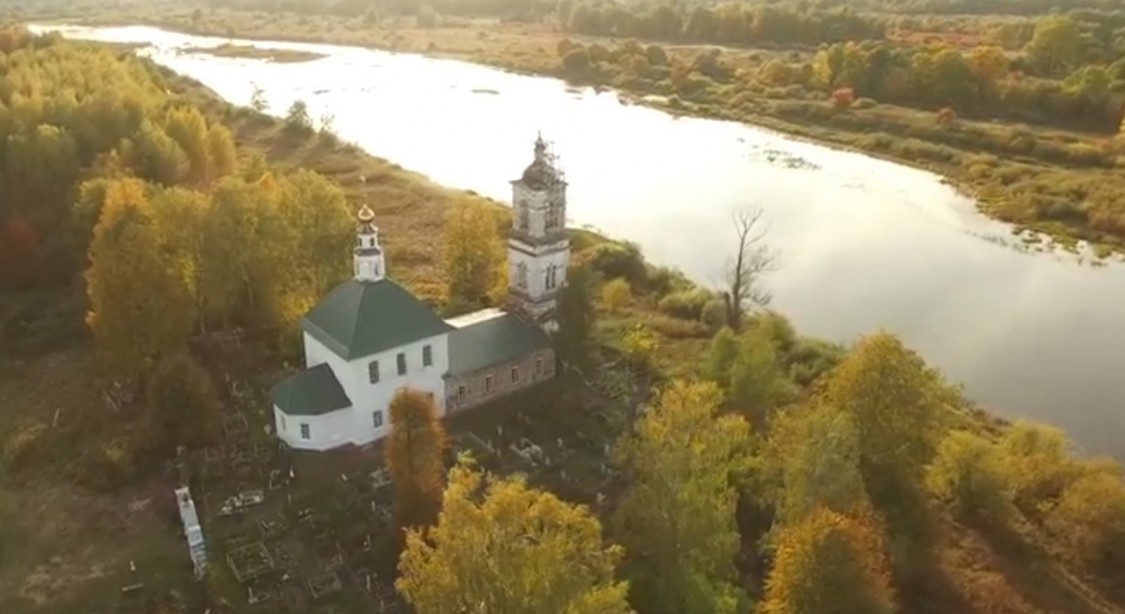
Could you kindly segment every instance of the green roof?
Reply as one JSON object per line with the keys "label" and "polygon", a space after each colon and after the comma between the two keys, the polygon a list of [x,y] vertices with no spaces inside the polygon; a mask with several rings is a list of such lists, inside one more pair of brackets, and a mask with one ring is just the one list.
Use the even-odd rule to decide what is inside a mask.
{"label": "green roof", "polygon": [[446,333],[451,329],[430,307],[393,281],[366,281],[350,280],[334,288],[302,320],[303,329],[338,355],[347,360],[368,356],[426,338]]}
{"label": "green roof", "polygon": [[328,364],[323,363],[295,374],[281,381],[272,388],[270,393],[273,403],[286,415],[320,415],[349,407],[353,404]]}
{"label": "green roof", "polygon": [[550,340],[546,333],[538,327],[528,323],[514,314],[510,313],[473,323],[451,331],[449,338],[449,370],[451,374],[465,374],[490,366],[512,361],[534,351],[550,347]]}

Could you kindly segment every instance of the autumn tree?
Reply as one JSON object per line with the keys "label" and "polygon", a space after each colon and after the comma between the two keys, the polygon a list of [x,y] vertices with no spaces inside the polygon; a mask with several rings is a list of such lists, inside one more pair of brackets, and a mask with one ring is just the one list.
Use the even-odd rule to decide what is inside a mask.
{"label": "autumn tree", "polygon": [[[269,241],[270,224],[266,223],[271,212],[276,210],[281,191],[275,178],[268,174],[254,182],[232,177],[220,182],[211,194],[211,205],[203,227],[200,268],[200,291],[205,316],[226,326],[238,321],[261,320],[263,301],[269,297],[280,276],[285,275],[288,267],[276,258],[271,258],[270,250],[278,248]],[[283,256],[287,264],[293,259],[291,252]]]}
{"label": "autumn tree", "polygon": [[746,311],[754,305],[765,306],[770,301],[771,295],[761,287],[761,276],[773,270],[775,265],[776,255],[764,242],[766,234],[761,210],[736,211],[732,216],[732,222],[737,240],[735,252],[728,262],[725,274],[727,311],[728,326],[737,331],[741,328]]}
{"label": "autumn tree", "polygon": [[661,393],[655,407],[637,424],[636,432],[617,447],[618,460],[630,475],[630,486],[617,512],[618,537],[626,547],[635,574],[634,601],[645,612],[708,613],[740,612],[747,598],[738,585],[735,561],[740,541],[735,515],[738,494],[734,483],[749,470],[750,425],[741,416],[717,414],[722,394],[713,384],[677,382]]}
{"label": "autumn tree", "polygon": [[182,272],[184,282],[193,301],[193,310],[197,318],[202,309],[202,297],[200,293],[200,264],[204,240],[204,225],[210,209],[206,195],[195,191],[182,188],[166,188],[152,187],[149,191],[153,214],[162,244],[166,246],[164,256],[175,270]]}
{"label": "autumn tree", "polygon": [[828,397],[830,404],[852,415],[858,428],[866,474],[878,475],[902,472],[911,477],[921,477],[925,464],[932,458],[940,423],[939,413],[942,401],[939,377],[928,368],[918,355],[904,346],[898,338],[888,333],[877,333],[861,340],[837,368],[828,384]]}
{"label": "autumn tree", "polygon": [[146,396],[151,433],[157,445],[171,447],[181,445],[194,447],[209,444],[214,438],[218,430],[219,400],[210,376],[185,350],[165,356],[159,361],[146,385]]}
{"label": "autumn tree", "polygon": [[964,519],[989,523],[1005,523],[1012,510],[1010,491],[999,455],[994,444],[977,435],[964,431],[953,431],[939,443],[935,457],[927,470],[926,483],[931,493],[951,506],[954,512]]}
{"label": "autumn tree", "polygon": [[879,523],[869,516],[852,517],[820,507],[797,523],[785,529],[781,534],[774,564],[767,579],[765,600],[762,607],[763,614],[889,614],[896,611]]}
{"label": "autumn tree", "polygon": [[165,130],[168,136],[177,143],[187,159],[188,165],[185,175],[185,181],[195,185],[206,185],[212,177],[212,168],[208,125],[201,113],[193,107],[180,107],[170,111],[165,121]]}
{"label": "autumn tree", "polygon": [[771,326],[765,321],[757,321],[737,336],[728,328],[721,329],[713,338],[704,367],[705,377],[719,384],[731,406],[752,418],[759,424],[763,424],[772,410],[795,397],[794,386],[785,373]]}
{"label": "autumn tree", "polygon": [[1080,467],[1070,455],[1070,441],[1062,430],[1050,426],[1021,421],[1016,421],[998,442],[999,464],[1011,489],[1014,501],[1018,508],[1033,518],[1038,517],[1059,498],[1067,487],[1080,474]]}
{"label": "autumn tree", "polygon": [[161,126],[147,118],[142,123],[137,135],[123,144],[123,157],[140,178],[169,186],[178,184],[189,174],[191,166],[190,161],[178,142],[170,137]]}
{"label": "autumn tree", "polygon": [[181,262],[168,256],[170,249],[164,241],[152,206],[142,184],[131,180],[123,180],[110,187],[90,248],[91,266],[86,275],[89,306],[87,322],[93,332],[106,369],[112,376],[132,378],[146,374],[155,359],[184,347],[195,319],[195,301],[192,296],[189,272],[182,269]]}
{"label": "autumn tree", "polygon": [[1080,25],[1069,16],[1059,15],[1053,15],[1042,18],[1036,25],[1032,38],[1024,48],[1024,52],[1033,63],[1047,76],[1057,76],[1065,74],[1079,64],[1085,51],[1085,42]]}
{"label": "autumn tree", "polygon": [[885,519],[888,525],[896,570],[906,582],[923,569],[918,564],[928,552],[933,520],[922,487],[925,469],[942,434],[941,410],[950,398],[939,377],[927,367],[919,356],[905,347],[894,335],[878,332],[861,340],[835,370],[827,385],[824,402],[850,415],[855,423],[859,438],[860,466],[869,498]]}
{"label": "autumn tree", "polygon": [[611,312],[618,312],[628,304],[631,299],[632,290],[628,281],[622,278],[616,278],[606,283],[602,289],[602,301]]}
{"label": "autumn tree", "polygon": [[798,523],[815,510],[821,508],[844,514],[854,513],[865,508],[868,502],[860,466],[859,435],[853,417],[832,407],[821,405],[784,412],[771,426],[770,436],[765,447],[764,464],[772,484],[770,490],[775,504],[779,526],[786,527]]}
{"label": "autumn tree", "polygon": [[307,170],[299,170],[280,178],[276,208],[266,213],[270,226],[265,234],[270,248],[265,260],[269,268],[277,267],[285,272],[277,278],[273,294],[276,302],[272,309],[273,319],[285,332],[296,330],[297,322],[330,288],[348,276],[350,252],[354,243],[354,221],[344,193],[339,186],[319,173]]}
{"label": "autumn tree", "polygon": [[400,576],[395,585],[418,614],[459,614],[463,612],[533,612],[547,614],[626,614],[632,612],[626,600],[627,586],[614,580],[614,569],[623,554],[618,546],[604,547],[600,523],[586,508],[563,502],[552,494],[530,488],[521,480],[485,477],[463,461],[451,471],[437,525],[427,531],[412,529],[406,535],[406,548],[399,561]]}
{"label": "autumn tree", "polygon": [[1125,486],[1119,466],[1114,472],[1100,468],[1086,471],[1067,487],[1046,517],[1046,525],[1061,541],[1071,557],[1090,566],[1118,570],[1125,559]]}
{"label": "autumn tree", "polygon": [[443,455],[446,444],[446,435],[433,401],[424,392],[403,387],[393,397],[389,406],[390,430],[387,446],[387,464],[394,484],[396,525],[401,529],[430,526],[436,522],[441,505],[445,473]]}
{"label": "autumn tree", "polygon": [[453,312],[486,306],[503,273],[504,249],[494,213],[483,204],[467,199],[459,199],[451,208],[446,218],[444,237],[444,252],[448,299]]}

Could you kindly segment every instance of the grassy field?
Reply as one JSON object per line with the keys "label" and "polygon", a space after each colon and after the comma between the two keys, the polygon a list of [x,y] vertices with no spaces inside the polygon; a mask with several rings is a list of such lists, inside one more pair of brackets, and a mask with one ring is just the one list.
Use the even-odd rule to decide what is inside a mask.
{"label": "grassy field", "polygon": [[[414,17],[374,20],[327,15],[252,12],[223,9],[154,9],[125,4],[113,10],[75,7],[66,10],[67,21],[100,24],[144,23],[191,33],[265,40],[290,40],[354,45],[464,60],[528,74],[556,76],[580,83],[614,87],[637,102],[677,113],[752,123],[814,141],[852,149],[940,173],[978,199],[983,213],[1015,225],[1017,232],[1031,228],[1072,249],[1079,240],[1091,243],[1100,256],[1125,248],[1125,211],[1112,195],[1121,189],[1125,161],[1111,135],[1050,127],[970,118],[942,119],[932,110],[910,108],[863,99],[846,110],[837,109],[824,94],[791,87],[772,87],[760,81],[761,70],[774,58],[791,64],[810,60],[813,49],[754,49],[688,45],[661,45],[669,65],[687,69],[686,86],[669,82],[667,71],[637,64],[635,56],[644,50],[635,42],[566,35],[549,23],[502,23],[492,20],[439,16],[433,25],[421,28]],[[726,84],[701,77],[698,68],[701,56],[718,52],[723,69],[736,77]],[[577,44],[589,54],[592,67],[578,71],[564,67],[563,56]],[[939,35],[911,32],[898,35],[902,43],[923,44]],[[43,11],[38,18],[59,18],[59,11]],[[961,36],[957,41],[976,44],[979,38]]]}

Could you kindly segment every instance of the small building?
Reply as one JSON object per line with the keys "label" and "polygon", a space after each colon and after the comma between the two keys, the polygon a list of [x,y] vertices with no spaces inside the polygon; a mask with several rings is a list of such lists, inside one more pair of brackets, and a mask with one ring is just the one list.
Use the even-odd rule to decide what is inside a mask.
{"label": "small building", "polygon": [[278,383],[271,391],[277,436],[293,449],[322,451],[349,445],[362,446],[382,439],[389,431],[388,404],[399,389],[406,387],[429,393],[441,415],[465,410],[549,379],[555,376],[555,358],[549,333],[557,328],[555,316],[557,293],[565,283],[571,248],[565,233],[566,181],[542,137],[535,141],[533,161],[513,184],[513,226],[508,240],[509,294],[506,309],[489,308],[444,321],[429,306],[387,276],[387,263],[370,208],[365,205],[358,214],[353,278],[332,289],[301,321],[306,369]]}

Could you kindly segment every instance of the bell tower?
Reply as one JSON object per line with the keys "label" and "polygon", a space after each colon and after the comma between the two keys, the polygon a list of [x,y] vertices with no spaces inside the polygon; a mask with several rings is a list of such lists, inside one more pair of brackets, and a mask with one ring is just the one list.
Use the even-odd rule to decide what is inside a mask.
{"label": "bell tower", "polygon": [[569,242],[565,230],[566,206],[566,182],[555,155],[551,152],[547,142],[539,135],[534,144],[533,160],[519,179],[513,181],[513,223],[508,241],[509,285],[508,291],[510,307],[550,332],[557,328],[555,314],[558,292],[565,283],[570,254]]}
{"label": "bell tower", "polygon": [[370,208],[365,204],[357,214],[357,239],[354,251],[354,277],[357,281],[366,282],[376,282],[384,279],[385,273],[384,253],[378,242],[378,230],[373,221],[374,215]]}

